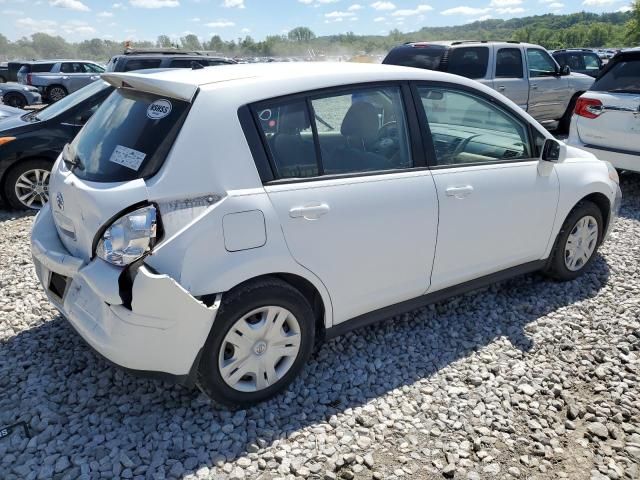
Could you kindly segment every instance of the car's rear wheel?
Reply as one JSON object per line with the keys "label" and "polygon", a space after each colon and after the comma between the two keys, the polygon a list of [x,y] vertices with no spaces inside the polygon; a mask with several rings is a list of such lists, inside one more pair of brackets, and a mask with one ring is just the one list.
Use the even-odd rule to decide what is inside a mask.
{"label": "car's rear wheel", "polygon": [[3,103],[9,106],[19,108],[24,108],[28,103],[26,98],[22,94],[15,92],[9,92],[3,96]]}
{"label": "car's rear wheel", "polygon": [[58,85],[54,85],[47,90],[47,96],[50,101],[54,103],[64,98],[67,94],[67,90],[62,86]]}
{"label": "car's rear wheel", "polygon": [[583,201],[578,204],[568,216],[558,236],[553,256],[547,272],[551,276],[560,280],[573,280],[584,272],[594,260],[597,249],[601,242],[604,230],[603,216],[598,206],[589,201]]}
{"label": "car's rear wheel", "polygon": [[268,278],[246,284],[230,292],[224,297],[201,356],[198,373],[198,384],[201,390],[215,401],[233,407],[246,407],[265,400],[283,391],[298,374],[307,360],[313,348],[315,327],[313,311],[305,297],[288,283],[274,278]]}
{"label": "car's rear wheel", "polygon": [[36,159],[17,163],[7,174],[4,184],[4,192],[6,200],[10,207],[23,210],[27,209],[40,210],[49,199],[49,179],[52,165],[49,161],[41,159]]}

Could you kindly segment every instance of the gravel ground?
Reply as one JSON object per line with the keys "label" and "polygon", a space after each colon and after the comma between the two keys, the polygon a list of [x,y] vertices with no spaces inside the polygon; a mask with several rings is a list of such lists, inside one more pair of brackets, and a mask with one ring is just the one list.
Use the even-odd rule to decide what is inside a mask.
{"label": "gravel ground", "polygon": [[0,426],[23,421],[30,427],[31,439],[20,428],[0,441],[0,479],[185,478],[284,478],[551,479],[640,478],[640,176],[623,176],[624,201],[621,219],[588,274],[571,283],[557,283],[534,274],[404,315],[325,344],[287,393],[254,409],[232,412],[217,410],[198,391],[139,379],[116,369],[96,356],[47,302],[36,281],[27,244],[32,217],[0,211]]}

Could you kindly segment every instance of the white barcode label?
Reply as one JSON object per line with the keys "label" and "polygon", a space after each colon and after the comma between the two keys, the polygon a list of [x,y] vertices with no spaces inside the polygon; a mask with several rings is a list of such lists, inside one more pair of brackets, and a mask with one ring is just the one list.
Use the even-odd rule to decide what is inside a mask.
{"label": "white barcode label", "polygon": [[145,153],[123,146],[117,145],[108,161],[110,161],[136,171],[139,169],[146,155]]}

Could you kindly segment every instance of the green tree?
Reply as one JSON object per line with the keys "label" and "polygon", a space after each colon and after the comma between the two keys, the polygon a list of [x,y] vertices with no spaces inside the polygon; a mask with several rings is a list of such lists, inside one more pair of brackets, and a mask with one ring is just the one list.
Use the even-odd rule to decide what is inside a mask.
{"label": "green tree", "polygon": [[633,5],[632,14],[631,20],[627,23],[626,28],[626,35],[625,39],[630,42],[635,46],[640,44],[640,0],[636,0]]}
{"label": "green tree", "polygon": [[297,27],[288,32],[288,39],[295,42],[308,42],[316,38],[316,36],[313,31],[306,27]]}
{"label": "green tree", "polygon": [[173,45],[169,36],[165,35],[160,35],[159,37],[158,35],[156,42],[156,46],[160,48],[169,48],[173,47]]}
{"label": "green tree", "polygon": [[195,34],[189,34],[184,37],[181,37],[180,41],[183,48],[187,50],[203,50],[201,42]]}

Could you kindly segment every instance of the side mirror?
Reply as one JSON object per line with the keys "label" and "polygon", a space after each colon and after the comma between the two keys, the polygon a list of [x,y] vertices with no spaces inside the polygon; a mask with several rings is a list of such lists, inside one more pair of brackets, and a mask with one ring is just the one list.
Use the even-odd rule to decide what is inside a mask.
{"label": "side mirror", "polygon": [[571,71],[570,67],[567,65],[563,65],[560,69],[560,74],[561,76],[565,76],[570,75]]}
{"label": "side mirror", "polygon": [[543,146],[541,158],[542,160],[550,162],[558,162],[560,159],[561,148],[561,144],[557,141],[553,139],[546,139]]}

